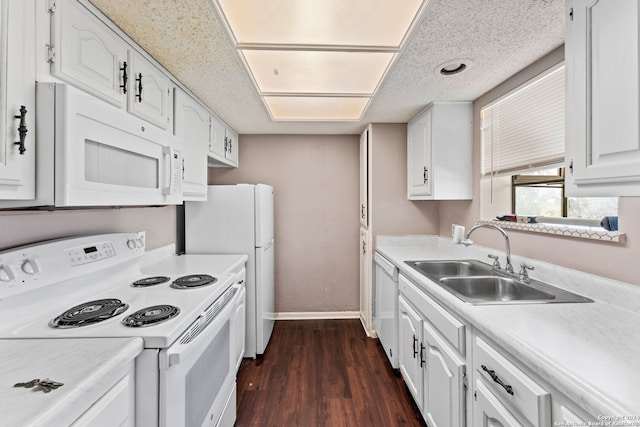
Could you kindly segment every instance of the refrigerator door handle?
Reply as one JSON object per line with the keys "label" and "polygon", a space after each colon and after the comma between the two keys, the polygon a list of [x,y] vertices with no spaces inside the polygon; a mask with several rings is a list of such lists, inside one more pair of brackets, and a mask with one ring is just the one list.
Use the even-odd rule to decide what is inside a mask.
{"label": "refrigerator door handle", "polygon": [[274,243],[274,239],[271,239],[269,243],[263,248],[263,251],[267,251]]}

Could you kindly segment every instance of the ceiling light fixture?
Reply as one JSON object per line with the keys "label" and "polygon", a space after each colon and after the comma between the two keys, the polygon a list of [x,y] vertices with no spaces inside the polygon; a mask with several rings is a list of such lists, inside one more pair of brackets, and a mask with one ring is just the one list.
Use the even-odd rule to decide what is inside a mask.
{"label": "ceiling light fixture", "polygon": [[410,32],[424,11],[429,0],[403,0],[403,7],[398,7],[396,0],[377,0],[373,6],[370,0],[275,0],[210,0],[227,28],[243,62],[247,69],[273,120],[359,120],[404,46]]}
{"label": "ceiling light fixture", "polygon": [[457,59],[448,61],[437,66],[434,71],[442,75],[447,76],[458,74],[472,66],[472,61],[467,59]]}

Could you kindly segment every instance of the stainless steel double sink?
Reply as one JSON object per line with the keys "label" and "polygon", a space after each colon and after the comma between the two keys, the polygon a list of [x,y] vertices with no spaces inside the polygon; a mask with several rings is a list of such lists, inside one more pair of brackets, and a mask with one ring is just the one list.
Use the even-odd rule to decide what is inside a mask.
{"label": "stainless steel double sink", "polygon": [[465,302],[477,305],[499,304],[546,303],[582,303],[593,302],[593,300],[539,281],[532,279],[525,282],[493,268],[491,265],[475,260],[446,260],[442,261],[405,261],[405,263],[436,283],[446,290]]}

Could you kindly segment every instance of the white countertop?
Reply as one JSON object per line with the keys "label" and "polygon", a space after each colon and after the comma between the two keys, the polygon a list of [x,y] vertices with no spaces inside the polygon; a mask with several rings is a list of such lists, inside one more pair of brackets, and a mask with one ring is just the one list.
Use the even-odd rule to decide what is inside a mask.
{"label": "white countertop", "polygon": [[[4,426],[56,426],[69,425],[75,420],[105,393],[116,375],[125,374],[126,364],[132,361],[142,350],[143,346],[141,338],[106,338],[102,339],[60,339],[0,340],[0,424]],[[41,379],[47,378],[65,384],[49,393],[21,387],[12,387],[19,382],[26,382],[36,378]]]}
{"label": "white countertop", "polygon": [[476,259],[487,262],[487,254],[498,254],[504,266],[504,252],[475,245],[469,247],[453,244],[451,239],[434,236],[412,236],[402,237],[378,236],[375,249],[397,266],[402,274],[411,279],[450,310],[508,351],[519,362],[553,385],[575,403],[593,416],[640,416],[640,315],[637,310],[640,305],[640,287],[529,259],[512,255],[516,272],[520,263],[524,262],[535,267],[530,277],[594,299],[594,303],[574,304],[471,305],[460,300],[404,263],[409,260],[448,259]]}

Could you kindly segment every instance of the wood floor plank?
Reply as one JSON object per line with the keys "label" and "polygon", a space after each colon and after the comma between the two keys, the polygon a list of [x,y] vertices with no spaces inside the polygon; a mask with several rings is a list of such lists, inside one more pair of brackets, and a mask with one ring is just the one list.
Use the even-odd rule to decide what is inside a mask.
{"label": "wood floor plank", "polygon": [[418,410],[412,400],[402,379],[393,372],[378,340],[367,338],[358,319],[344,320],[277,321],[271,339],[263,358],[255,360],[244,359],[238,374],[237,427],[251,426],[270,427],[306,427],[415,426],[425,427]]}

